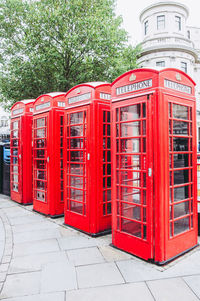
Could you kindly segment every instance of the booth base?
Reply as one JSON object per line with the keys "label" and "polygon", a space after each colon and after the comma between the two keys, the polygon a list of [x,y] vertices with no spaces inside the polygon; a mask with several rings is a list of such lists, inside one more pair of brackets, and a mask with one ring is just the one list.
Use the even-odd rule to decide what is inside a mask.
{"label": "booth base", "polygon": [[64,225],[78,231],[87,235],[91,237],[99,237],[105,235],[111,234],[112,230],[110,229],[106,230],[96,233],[91,233],[87,232],[75,227],[65,223],[62,224]]}
{"label": "booth base", "polygon": [[64,216],[64,214],[65,213],[56,215],[46,214],[41,212],[35,209],[33,209],[33,211],[38,213],[44,216],[49,217],[53,219],[59,218]]}
{"label": "booth base", "polygon": [[[171,262],[179,257],[180,257],[197,247],[200,245],[198,244],[197,244],[192,247],[184,251],[169,259],[165,261],[160,262],[156,261],[153,259],[151,259],[147,260],[147,262],[149,262],[155,264],[159,266],[162,266],[167,264]],[[117,247],[111,243],[110,246],[116,249],[120,250],[124,252],[140,259],[146,262],[146,261],[146,260],[142,258],[133,254],[122,249]]]}
{"label": "booth base", "polygon": [[198,236],[200,236],[200,213],[198,213]]}

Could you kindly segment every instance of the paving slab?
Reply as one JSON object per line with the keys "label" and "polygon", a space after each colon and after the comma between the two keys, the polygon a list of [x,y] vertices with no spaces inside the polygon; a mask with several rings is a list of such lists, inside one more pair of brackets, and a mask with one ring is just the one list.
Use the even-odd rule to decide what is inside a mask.
{"label": "paving slab", "polygon": [[76,268],[78,283],[78,287],[81,288],[85,288],[102,286],[107,285],[121,284],[125,282],[117,267],[114,263],[103,263],[101,264],[97,264],[85,266],[81,266]]}
{"label": "paving slab", "polygon": [[59,293],[42,294],[40,294],[28,296],[12,298],[4,299],[7,301],[65,301],[65,293],[63,292],[57,292]]}
{"label": "paving slab", "polygon": [[42,220],[40,221],[26,224],[22,224],[14,225],[12,226],[12,230],[14,234],[24,232],[30,232],[38,230],[49,229],[58,229],[59,227],[60,226],[47,220]]}
{"label": "paving slab", "polygon": [[60,249],[58,243],[56,239],[50,239],[48,240],[38,241],[22,243],[20,244],[15,244],[13,250],[13,257],[30,255],[33,254],[45,253],[49,252],[60,251]]}
{"label": "paving slab", "polygon": [[165,274],[164,273],[164,269],[155,266],[155,265],[148,263],[136,258],[134,258],[130,260],[118,261],[116,263],[124,278],[126,282],[137,282],[150,280],[155,279],[159,279],[166,278]]}
{"label": "paving slab", "polygon": [[26,242],[36,241],[43,240],[47,239],[58,238],[62,237],[58,229],[57,229],[51,228],[53,229],[44,229],[36,230],[31,232],[31,236],[29,232],[23,232],[15,234],[14,239],[14,243],[16,244]]}
{"label": "paving slab", "polygon": [[87,237],[86,235],[84,236],[83,236],[80,234],[79,236],[75,235],[69,236],[66,238],[62,238],[58,239],[58,243],[59,243],[61,249],[64,250],[76,249],[83,248],[92,247],[96,246],[96,242],[95,239]]}
{"label": "paving slab", "polygon": [[156,301],[175,301],[179,300],[184,301],[197,301],[199,300],[196,296],[190,289],[184,281],[180,278],[173,278],[169,279],[164,279],[153,281],[148,281],[147,284],[154,297]]}
{"label": "paving slab", "polygon": [[112,246],[102,245],[104,246],[99,246],[99,249],[101,253],[107,262],[108,261],[117,261],[131,259],[133,258],[133,256],[127,253],[114,248]]}
{"label": "paving slab", "polygon": [[191,276],[183,277],[184,280],[191,289],[199,298],[200,300],[200,275],[194,275],[196,276]]}
{"label": "paving slab", "polygon": [[85,289],[81,289],[74,291],[66,292],[66,301],[79,301],[77,300],[86,301],[123,301],[121,300],[130,301],[154,301],[154,300],[150,292],[145,284],[146,283],[135,283],[133,284],[127,284],[119,285],[107,286],[95,288]]}
{"label": "paving slab", "polygon": [[33,273],[26,273],[22,274],[8,275],[1,294],[1,299],[6,298],[21,296],[24,296],[34,294],[38,294],[40,290],[40,272],[35,272]]}
{"label": "paving slab", "polygon": [[97,247],[93,247],[89,248],[79,249],[66,251],[69,259],[75,266],[86,265],[92,264],[105,262],[104,258],[103,257]]}
{"label": "paving slab", "polygon": [[25,224],[24,225],[31,223],[35,223],[34,222],[36,223],[40,221],[44,220],[44,217],[34,214],[30,215],[24,216],[19,217],[19,216],[15,218],[13,217],[14,218],[10,218],[9,217],[10,223],[12,226],[15,225]]}
{"label": "paving slab", "polygon": [[41,273],[41,291],[42,293],[63,291],[72,290],[77,288],[76,275],[75,269],[71,262],[64,261],[62,262],[49,263],[45,265],[44,265],[43,269]]}
{"label": "paving slab", "polygon": [[16,257],[11,260],[8,272],[10,274],[27,272],[34,271],[38,271],[42,269],[42,265],[53,262],[65,261],[67,258],[65,251],[60,251],[56,252],[47,252],[38,254],[34,254],[26,256]]}
{"label": "paving slab", "polygon": [[12,207],[6,208],[6,214],[9,219],[12,218],[20,217],[25,216],[29,216],[33,214],[24,208],[19,206],[14,206],[16,207]]}

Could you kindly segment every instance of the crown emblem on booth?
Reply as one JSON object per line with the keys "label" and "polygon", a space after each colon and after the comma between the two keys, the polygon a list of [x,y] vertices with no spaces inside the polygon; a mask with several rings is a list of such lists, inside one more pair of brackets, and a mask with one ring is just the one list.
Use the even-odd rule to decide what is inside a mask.
{"label": "crown emblem on booth", "polygon": [[133,72],[129,78],[129,81],[134,81],[136,78],[136,76]]}
{"label": "crown emblem on booth", "polygon": [[176,79],[179,81],[181,81],[181,74],[180,73],[176,73]]}

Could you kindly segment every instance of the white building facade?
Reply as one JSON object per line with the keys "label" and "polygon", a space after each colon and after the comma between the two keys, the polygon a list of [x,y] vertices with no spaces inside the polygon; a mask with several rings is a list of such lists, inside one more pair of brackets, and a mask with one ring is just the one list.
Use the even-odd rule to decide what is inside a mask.
{"label": "white building facade", "polygon": [[4,141],[5,141],[9,140],[10,134],[10,114],[3,109],[4,108],[0,106],[0,143]]}
{"label": "white building facade", "polygon": [[158,2],[147,7],[140,13],[140,21],[142,26],[143,36],[143,40],[141,44],[142,50],[141,55],[138,61],[140,67],[171,67],[180,69],[192,77],[196,84],[197,112],[198,140],[200,140],[200,28],[187,26],[187,20],[189,13],[188,8],[183,4],[175,2],[166,1],[164,2]]}

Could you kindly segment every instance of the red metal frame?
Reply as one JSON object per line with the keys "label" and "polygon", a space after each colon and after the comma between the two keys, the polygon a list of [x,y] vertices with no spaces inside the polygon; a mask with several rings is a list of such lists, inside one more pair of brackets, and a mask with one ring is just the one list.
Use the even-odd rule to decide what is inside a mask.
{"label": "red metal frame", "polygon": [[91,83],[78,85],[74,87],[66,93],[67,107],[65,113],[65,152],[64,187],[65,209],[65,224],[72,226],[93,236],[99,235],[110,231],[111,225],[111,157],[110,134],[110,84],[98,83]]}
{"label": "red metal frame", "polygon": [[[112,167],[113,191],[112,195],[113,205],[113,245],[124,250],[147,260],[152,260],[159,264],[163,264],[197,245],[197,175],[196,166],[197,162],[196,153],[196,106],[194,94],[195,83],[184,72],[174,69],[165,69],[159,72],[151,69],[137,69],[126,73],[115,80],[112,85],[112,114],[113,118],[112,135],[113,154]],[[144,105],[147,113],[144,117]]]}
{"label": "red metal frame", "polygon": [[62,216],[64,212],[63,183],[63,136],[64,114],[64,110],[66,105],[65,98],[65,94],[60,92],[55,92],[39,96],[34,103],[33,122],[33,209],[39,212],[52,217]]}
{"label": "red metal frame", "polygon": [[11,198],[12,200],[25,205],[28,204],[32,204],[33,201],[32,196],[32,128],[33,108],[33,104],[34,100],[32,99],[30,100],[23,100],[16,103],[12,106],[11,111],[11,128],[10,147],[11,151],[10,174],[10,184]]}

